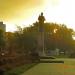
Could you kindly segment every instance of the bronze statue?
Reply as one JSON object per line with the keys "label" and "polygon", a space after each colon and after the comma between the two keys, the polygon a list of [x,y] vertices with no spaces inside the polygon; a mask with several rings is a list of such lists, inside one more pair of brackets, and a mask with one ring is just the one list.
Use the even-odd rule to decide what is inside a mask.
{"label": "bronze statue", "polygon": [[44,23],[45,19],[44,15],[43,17],[43,11],[40,16],[38,18],[39,23],[42,24]]}
{"label": "bronze statue", "polygon": [[43,32],[44,31],[43,27],[44,29],[44,25],[45,17],[43,16],[43,12],[41,12],[41,16],[40,14],[38,18],[39,24],[39,32]]}

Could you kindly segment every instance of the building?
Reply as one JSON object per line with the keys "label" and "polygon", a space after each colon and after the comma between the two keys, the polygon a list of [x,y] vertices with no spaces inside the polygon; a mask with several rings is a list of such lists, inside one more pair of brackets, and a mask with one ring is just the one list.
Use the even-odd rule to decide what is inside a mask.
{"label": "building", "polygon": [[4,22],[0,22],[0,29],[2,29],[5,33],[6,31],[6,25],[4,24],[2,23]]}

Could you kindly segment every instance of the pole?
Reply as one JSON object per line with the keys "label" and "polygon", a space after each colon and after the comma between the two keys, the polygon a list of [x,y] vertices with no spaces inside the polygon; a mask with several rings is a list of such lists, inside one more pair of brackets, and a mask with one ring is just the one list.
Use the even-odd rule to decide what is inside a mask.
{"label": "pole", "polygon": [[43,52],[43,56],[45,56],[45,47],[44,36],[44,30],[42,33],[42,44]]}

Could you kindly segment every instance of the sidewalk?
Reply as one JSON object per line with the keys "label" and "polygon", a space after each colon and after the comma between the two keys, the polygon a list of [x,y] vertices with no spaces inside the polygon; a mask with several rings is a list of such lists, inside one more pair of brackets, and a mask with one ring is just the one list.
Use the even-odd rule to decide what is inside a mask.
{"label": "sidewalk", "polygon": [[[64,62],[66,63],[41,63],[35,66],[24,73],[21,75],[75,75],[75,59],[64,59]],[[62,58],[62,60],[63,60],[63,59]]]}
{"label": "sidewalk", "polygon": [[64,75],[64,69],[63,64],[58,64],[46,63],[41,63],[37,65],[29,70],[23,74],[21,75]]}

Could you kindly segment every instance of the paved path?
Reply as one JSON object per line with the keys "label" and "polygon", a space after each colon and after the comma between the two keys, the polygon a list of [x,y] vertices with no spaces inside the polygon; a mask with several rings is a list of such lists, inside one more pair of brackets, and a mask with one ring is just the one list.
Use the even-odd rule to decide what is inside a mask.
{"label": "paved path", "polygon": [[[68,59],[63,61],[65,61],[64,65],[63,63],[56,63],[58,64],[54,63],[41,63],[35,66],[29,70],[27,71],[23,74],[21,75],[75,75],[75,59]],[[62,58],[62,60],[63,60],[63,59]]]}

